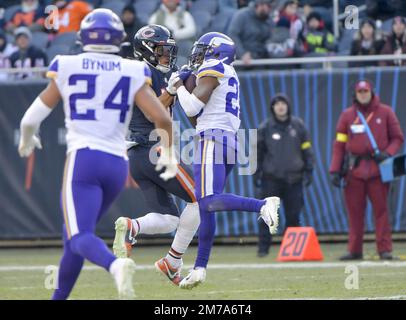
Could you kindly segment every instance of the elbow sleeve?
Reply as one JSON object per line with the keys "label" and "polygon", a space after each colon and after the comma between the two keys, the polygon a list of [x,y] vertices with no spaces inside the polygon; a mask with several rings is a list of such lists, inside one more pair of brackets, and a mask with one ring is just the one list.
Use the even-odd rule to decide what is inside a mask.
{"label": "elbow sleeve", "polygon": [[184,86],[182,86],[178,88],[177,93],[180,104],[185,113],[188,117],[193,117],[195,116],[201,111],[205,104],[197,98],[194,94],[190,94],[186,89]]}

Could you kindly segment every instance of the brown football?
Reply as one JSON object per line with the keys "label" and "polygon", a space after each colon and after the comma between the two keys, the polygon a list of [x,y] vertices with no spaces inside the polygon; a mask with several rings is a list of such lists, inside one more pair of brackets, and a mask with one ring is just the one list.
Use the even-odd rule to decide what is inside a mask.
{"label": "brown football", "polygon": [[191,94],[196,86],[196,75],[192,73],[186,80],[184,83],[184,85],[186,89]]}

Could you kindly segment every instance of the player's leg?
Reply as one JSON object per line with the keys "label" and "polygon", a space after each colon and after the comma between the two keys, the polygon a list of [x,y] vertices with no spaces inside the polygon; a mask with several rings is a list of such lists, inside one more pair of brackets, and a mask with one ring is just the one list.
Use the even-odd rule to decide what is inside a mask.
{"label": "player's leg", "polygon": [[[349,222],[349,229],[348,250],[349,254],[348,257],[351,258],[351,256],[362,257],[363,247],[364,225],[364,220],[367,203],[367,196],[366,183],[364,180],[356,178],[350,175],[347,180],[347,184],[344,191],[345,202],[348,214]],[[341,257],[346,261],[346,256]]]}
{"label": "player's leg", "polygon": [[182,278],[180,277],[173,277],[174,271],[179,271],[178,275],[183,264],[182,258],[191,242],[199,226],[200,220],[199,211],[199,207],[194,194],[194,186],[195,187],[191,168],[183,164],[180,164],[178,172],[175,178],[165,181],[161,179],[158,182],[165,190],[183,200],[186,202],[186,206],[181,213],[179,219],[179,223],[171,246],[166,256],[158,260],[155,264],[156,268],[167,276],[174,284],[178,285]]}
{"label": "player's leg", "polygon": [[388,205],[388,201],[389,183],[382,183],[380,176],[372,179],[368,180],[367,185],[367,190],[368,196],[372,204],[374,215],[375,224],[376,232],[376,245],[377,251],[380,256],[384,253],[384,254],[388,254],[392,252],[391,225],[390,225]]}
{"label": "player's leg", "polygon": [[128,287],[132,275],[133,261],[117,259],[110,251],[104,242],[94,234],[97,221],[99,218],[104,196],[113,200],[123,188],[128,169],[126,161],[122,158],[95,150],[82,149],[73,152],[69,155],[64,176],[64,181],[62,195],[62,202],[68,240],[70,240],[70,248],[72,252],[104,268],[112,273],[118,286],[120,297],[129,298],[133,296],[132,287]]}
{"label": "player's leg", "polygon": [[63,233],[64,251],[61,259],[59,264],[58,277],[58,283],[57,287],[53,293],[52,300],[63,300],[67,299],[79,275],[83,265],[84,259],[83,257],[77,254],[73,253],[70,247],[70,241],[67,236],[66,229],[65,225],[63,225]]}

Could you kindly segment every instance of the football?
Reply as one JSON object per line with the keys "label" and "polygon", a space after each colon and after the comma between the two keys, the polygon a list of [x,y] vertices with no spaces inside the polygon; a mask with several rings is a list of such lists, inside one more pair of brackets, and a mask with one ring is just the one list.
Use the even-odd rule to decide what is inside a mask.
{"label": "football", "polygon": [[196,75],[192,73],[191,74],[186,80],[184,83],[184,85],[186,89],[191,94],[196,86]]}

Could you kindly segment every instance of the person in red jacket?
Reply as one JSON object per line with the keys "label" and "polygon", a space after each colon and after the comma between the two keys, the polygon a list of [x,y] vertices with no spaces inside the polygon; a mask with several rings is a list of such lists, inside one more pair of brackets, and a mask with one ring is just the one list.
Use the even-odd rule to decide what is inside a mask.
{"label": "person in red jacket", "polygon": [[[402,145],[404,138],[398,119],[390,107],[381,103],[379,97],[374,93],[372,84],[366,80],[357,81],[355,86],[354,101],[353,105],[342,112],[336,127],[337,135],[334,144],[330,171],[332,184],[338,187],[344,185],[344,196],[349,219],[349,232],[348,253],[340,258],[340,260],[359,260],[363,258],[363,249],[364,217],[368,197],[372,203],[375,220],[377,250],[381,260],[393,260],[392,251],[391,226],[389,220],[389,212],[387,202],[389,187],[389,183],[383,183],[381,179],[378,164],[387,158],[396,154]],[[357,115],[357,110],[363,114],[375,139],[380,152],[376,155],[370,142],[364,126]]]}

